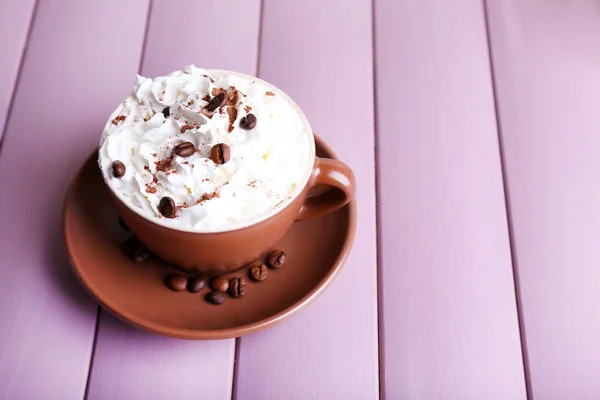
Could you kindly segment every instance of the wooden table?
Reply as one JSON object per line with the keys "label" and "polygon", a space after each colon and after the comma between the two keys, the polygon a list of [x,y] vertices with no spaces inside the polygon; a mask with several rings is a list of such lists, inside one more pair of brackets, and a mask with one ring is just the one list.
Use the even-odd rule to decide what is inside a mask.
{"label": "wooden table", "polygon": [[[378,399],[599,399],[600,391],[600,2],[591,0],[301,0],[89,0],[0,0],[0,229],[0,399]],[[238,340],[181,341],[148,334],[125,325],[95,305],[72,276],[61,240],[61,204],[68,182],[98,140],[104,122],[116,104],[130,92],[136,73],[152,77],[189,65],[254,73],[287,91],[305,111],[315,129],[355,171],[357,179],[358,229],[353,250],[339,278],[317,301],[279,326]]]}

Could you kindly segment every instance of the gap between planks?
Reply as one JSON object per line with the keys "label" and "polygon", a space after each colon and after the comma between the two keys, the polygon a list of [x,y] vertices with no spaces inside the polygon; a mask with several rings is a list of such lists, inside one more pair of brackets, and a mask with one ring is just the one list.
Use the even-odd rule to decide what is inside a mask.
{"label": "gap between planks", "polygon": [[515,304],[517,312],[522,359],[527,398],[533,398],[529,365],[526,334],[524,326],[524,319],[522,311],[522,307],[518,266],[516,255],[510,197],[509,184],[507,180],[507,175],[505,163],[505,157],[500,116],[494,67],[494,60],[489,22],[487,0],[482,0],[483,15],[485,24],[489,66],[492,84],[492,90],[496,123],[496,128],[503,186],[504,199],[509,239],[510,252],[514,286],[515,300]]}

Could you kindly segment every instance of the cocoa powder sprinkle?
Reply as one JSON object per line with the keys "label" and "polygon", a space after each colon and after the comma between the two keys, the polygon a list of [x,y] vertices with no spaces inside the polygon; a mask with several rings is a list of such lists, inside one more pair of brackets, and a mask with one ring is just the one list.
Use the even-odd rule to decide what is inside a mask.
{"label": "cocoa powder sprinkle", "polygon": [[117,125],[119,124],[119,122],[123,121],[127,118],[126,117],[125,115],[115,117],[112,121],[112,124]]}

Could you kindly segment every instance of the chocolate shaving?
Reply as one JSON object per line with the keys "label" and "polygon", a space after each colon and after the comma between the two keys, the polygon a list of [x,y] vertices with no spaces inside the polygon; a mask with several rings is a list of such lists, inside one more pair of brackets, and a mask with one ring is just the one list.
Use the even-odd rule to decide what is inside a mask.
{"label": "chocolate shaving", "polygon": [[196,202],[196,204],[199,204],[205,201],[210,200],[219,196],[218,195],[216,192],[212,192],[210,193],[204,193]]}
{"label": "chocolate shaving", "polygon": [[[213,192],[209,193],[204,193],[193,205],[197,205],[214,198],[218,197],[218,193],[216,192]],[[185,202],[178,207],[183,208],[187,208],[191,206]]]}
{"label": "chocolate shaving", "polygon": [[228,106],[227,111],[229,118],[229,125],[228,130],[229,134],[234,128],[234,122],[236,121],[238,112],[237,110],[238,109],[233,107],[229,107]]}
{"label": "chocolate shaving", "polygon": [[169,157],[158,161],[155,161],[156,169],[158,171],[166,172],[170,170],[172,167],[172,162],[174,158],[174,154],[172,153]]}
{"label": "chocolate shaving", "polygon": [[184,133],[185,131],[193,129],[194,127],[195,126],[191,125],[185,124],[187,125],[182,126],[180,130],[180,133]]}
{"label": "chocolate shaving", "polygon": [[112,120],[112,124],[117,125],[120,123],[118,122],[124,121],[126,118],[125,114],[120,116],[116,117]]}
{"label": "chocolate shaving", "polygon": [[237,90],[234,86],[231,86],[227,91],[226,106],[234,107],[238,107],[237,106],[239,99],[239,94]]}
{"label": "chocolate shaving", "polygon": [[266,94],[268,96],[275,96],[275,93],[271,91],[267,91]]}

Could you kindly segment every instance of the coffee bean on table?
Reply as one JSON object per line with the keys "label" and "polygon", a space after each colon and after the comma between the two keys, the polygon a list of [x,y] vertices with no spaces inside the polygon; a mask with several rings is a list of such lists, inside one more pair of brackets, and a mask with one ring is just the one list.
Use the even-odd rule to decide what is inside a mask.
{"label": "coffee bean on table", "polygon": [[187,285],[188,283],[188,279],[184,275],[178,274],[170,274],[166,279],[166,284],[168,288],[174,291],[179,292],[186,290]]}
{"label": "coffee bean on table", "polygon": [[230,279],[229,284],[229,292],[231,296],[235,298],[239,298],[245,295],[245,290],[246,282],[244,278],[239,277],[235,277]]}
{"label": "coffee bean on table", "polygon": [[225,100],[225,92],[221,92],[215,96],[211,99],[206,107],[206,111],[212,112],[222,105]]}
{"label": "coffee bean on table", "polygon": [[112,163],[112,173],[114,177],[119,178],[123,177],[125,175],[126,169],[125,165],[120,161],[117,160]]}
{"label": "coffee bean on table", "polygon": [[176,214],[176,207],[175,203],[173,199],[169,197],[163,197],[160,201],[158,207],[159,212],[165,217],[168,218],[174,218]]}
{"label": "coffee bean on table", "polygon": [[194,154],[195,152],[195,148],[192,142],[184,142],[175,147],[174,151],[177,156],[182,157],[188,157]]}
{"label": "coffee bean on table", "polygon": [[170,107],[165,107],[167,108],[164,108],[162,112],[165,118],[168,118],[170,115]]}
{"label": "coffee bean on table", "polygon": [[252,279],[258,282],[265,280],[268,274],[268,270],[266,266],[267,265],[261,264],[259,265],[255,265],[251,268],[250,273]]}
{"label": "coffee bean on table", "polygon": [[206,287],[207,281],[206,283],[206,279],[197,277],[198,278],[193,278],[188,281],[187,286],[187,290],[192,293],[197,293],[199,292]]}
{"label": "coffee bean on table", "polygon": [[206,300],[211,303],[217,305],[223,304],[225,300],[225,295],[220,292],[215,291],[208,293],[206,296]]}
{"label": "coffee bean on table", "polygon": [[257,120],[256,116],[251,113],[246,116],[243,117],[240,121],[240,128],[247,130],[251,130],[252,129],[256,126]]}
{"label": "coffee bean on table", "polygon": [[213,146],[211,150],[211,157],[212,161],[216,164],[223,164],[229,161],[230,157],[230,149],[228,145],[223,143],[220,143]]}
{"label": "coffee bean on table", "polygon": [[271,267],[276,269],[281,267],[285,264],[287,260],[287,256],[285,252],[280,250],[274,250],[269,254],[268,258],[268,262]]}
{"label": "coffee bean on table", "polygon": [[229,286],[229,282],[227,278],[221,277],[216,277],[212,279],[211,278],[210,284],[211,288],[215,291],[224,293],[228,291]]}

